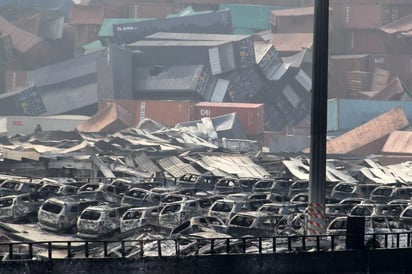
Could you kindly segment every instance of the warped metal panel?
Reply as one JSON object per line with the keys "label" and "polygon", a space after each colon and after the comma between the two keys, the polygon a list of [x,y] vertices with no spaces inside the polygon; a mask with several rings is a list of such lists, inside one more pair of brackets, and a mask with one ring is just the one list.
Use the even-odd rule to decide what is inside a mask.
{"label": "warped metal panel", "polygon": [[389,136],[381,151],[382,153],[391,154],[412,154],[412,131],[393,131]]}
{"label": "warped metal panel", "polygon": [[159,160],[158,163],[163,169],[173,176],[178,178],[179,177],[187,173],[198,174],[200,175],[200,172],[190,165],[185,163],[178,158],[174,156],[170,157]]}

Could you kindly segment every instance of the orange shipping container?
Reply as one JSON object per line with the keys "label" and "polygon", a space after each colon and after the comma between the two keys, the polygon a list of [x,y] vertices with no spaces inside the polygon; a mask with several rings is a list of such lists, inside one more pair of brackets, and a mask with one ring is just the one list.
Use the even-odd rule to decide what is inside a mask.
{"label": "orange shipping container", "polygon": [[244,128],[247,135],[255,136],[263,133],[264,129],[264,104],[231,103],[223,103],[205,102],[201,102],[196,104],[196,119],[199,120],[204,117],[214,117],[235,112],[240,122]]}
{"label": "orange shipping container", "polygon": [[115,102],[120,105],[131,113],[133,112],[136,123],[138,123],[145,118],[151,119],[156,121],[164,125],[169,127],[173,127],[177,124],[182,122],[186,122],[190,121],[195,120],[195,103],[189,101],[153,100],[102,100],[99,105],[99,109],[103,108],[106,105],[111,102]]}

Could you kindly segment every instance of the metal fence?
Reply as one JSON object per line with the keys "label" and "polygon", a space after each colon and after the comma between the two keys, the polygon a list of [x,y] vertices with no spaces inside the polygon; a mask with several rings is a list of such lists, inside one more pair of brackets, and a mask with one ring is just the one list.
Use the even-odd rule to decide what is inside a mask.
{"label": "metal fence", "polygon": [[[332,235],[257,237],[196,239],[192,238],[143,240],[127,240],[109,241],[103,240],[83,241],[17,242],[0,243],[0,248],[3,252],[3,260],[59,259],[64,258],[130,258],[176,256],[191,256],[241,254],[269,254],[287,252],[326,251],[349,250],[354,248],[347,247],[348,242],[358,241],[362,249],[378,249],[411,248],[411,232],[403,232],[401,233],[381,233],[358,235]],[[41,257],[38,252],[42,251]]]}

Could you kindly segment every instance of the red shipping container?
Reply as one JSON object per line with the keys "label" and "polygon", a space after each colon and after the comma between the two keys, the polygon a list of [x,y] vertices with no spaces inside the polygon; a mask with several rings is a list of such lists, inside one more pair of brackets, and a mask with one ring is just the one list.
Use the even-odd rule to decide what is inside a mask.
{"label": "red shipping container", "polygon": [[173,127],[177,124],[182,122],[186,122],[190,121],[195,120],[195,103],[190,101],[152,100],[101,100],[99,106],[99,110],[111,102],[115,102],[120,105],[134,115],[136,123],[138,123],[145,118],[151,119],[156,121],[164,125],[169,127]]}
{"label": "red shipping container", "polygon": [[205,102],[201,102],[196,104],[196,119],[199,120],[204,117],[214,117],[235,112],[240,122],[246,131],[246,135],[250,135],[255,136],[260,134],[264,132],[264,104],[231,103],[223,103]]}

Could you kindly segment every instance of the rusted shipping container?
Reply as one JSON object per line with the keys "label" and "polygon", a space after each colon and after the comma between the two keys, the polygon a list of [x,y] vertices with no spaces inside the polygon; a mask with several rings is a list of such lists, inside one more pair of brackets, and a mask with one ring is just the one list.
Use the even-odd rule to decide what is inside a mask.
{"label": "rusted shipping container", "polygon": [[360,54],[358,55],[332,55],[330,58],[331,62],[333,65],[337,73],[343,76],[349,71],[369,71],[369,55],[367,54]]}
{"label": "rusted shipping container", "polygon": [[377,29],[352,29],[344,32],[345,53],[350,54],[382,54],[387,53],[388,47],[384,42],[388,35]]}
{"label": "rusted shipping container", "polygon": [[402,107],[397,107],[378,116],[362,125],[339,136],[331,140],[327,144],[327,153],[332,154],[343,154],[352,153],[372,143],[388,136],[391,132],[405,128],[409,126],[409,122],[402,109]]}
{"label": "rusted shipping container", "polygon": [[163,18],[171,14],[175,14],[184,8],[184,4],[166,3],[167,2],[162,3],[142,2],[137,3],[130,3],[128,7],[129,14],[128,15],[129,18]]}
{"label": "rusted shipping container", "polygon": [[199,102],[195,105],[196,113],[196,119],[200,120],[201,118],[206,117],[214,117],[235,112],[240,122],[244,128],[247,135],[252,135],[254,136],[263,133],[264,129],[264,104],[229,103]]}
{"label": "rusted shipping container", "polygon": [[104,3],[99,5],[95,4],[86,6],[76,5],[71,5],[70,13],[68,20],[69,24],[74,25],[101,25],[104,18],[124,18],[123,9],[123,5]]}
{"label": "rusted shipping container", "polygon": [[314,7],[305,7],[303,8],[298,8],[283,10],[271,10],[271,16],[270,21],[272,28],[273,32],[280,33],[313,33]]}
{"label": "rusted shipping container", "polygon": [[195,120],[195,103],[188,101],[173,101],[135,100],[101,100],[99,103],[99,110],[114,102],[121,106],[129,112],[133,114],[136,124],[142,120],[146,118],[154,120],[166,126],[170,127],[174,127],[178,123],[186,122],[190,121]]}
{"label": "rusted shipping container", "polygon": [[344,1],[338,0],[330,3],[330,5],[333,10],[333,15],[332,19],[335,26],[342,28],[363,29],[379,27],[399,19],[412,13],[412,4],[409,0],[395,1],[388,0],[386,1],[377,1],[373,0],[369,1]]}

